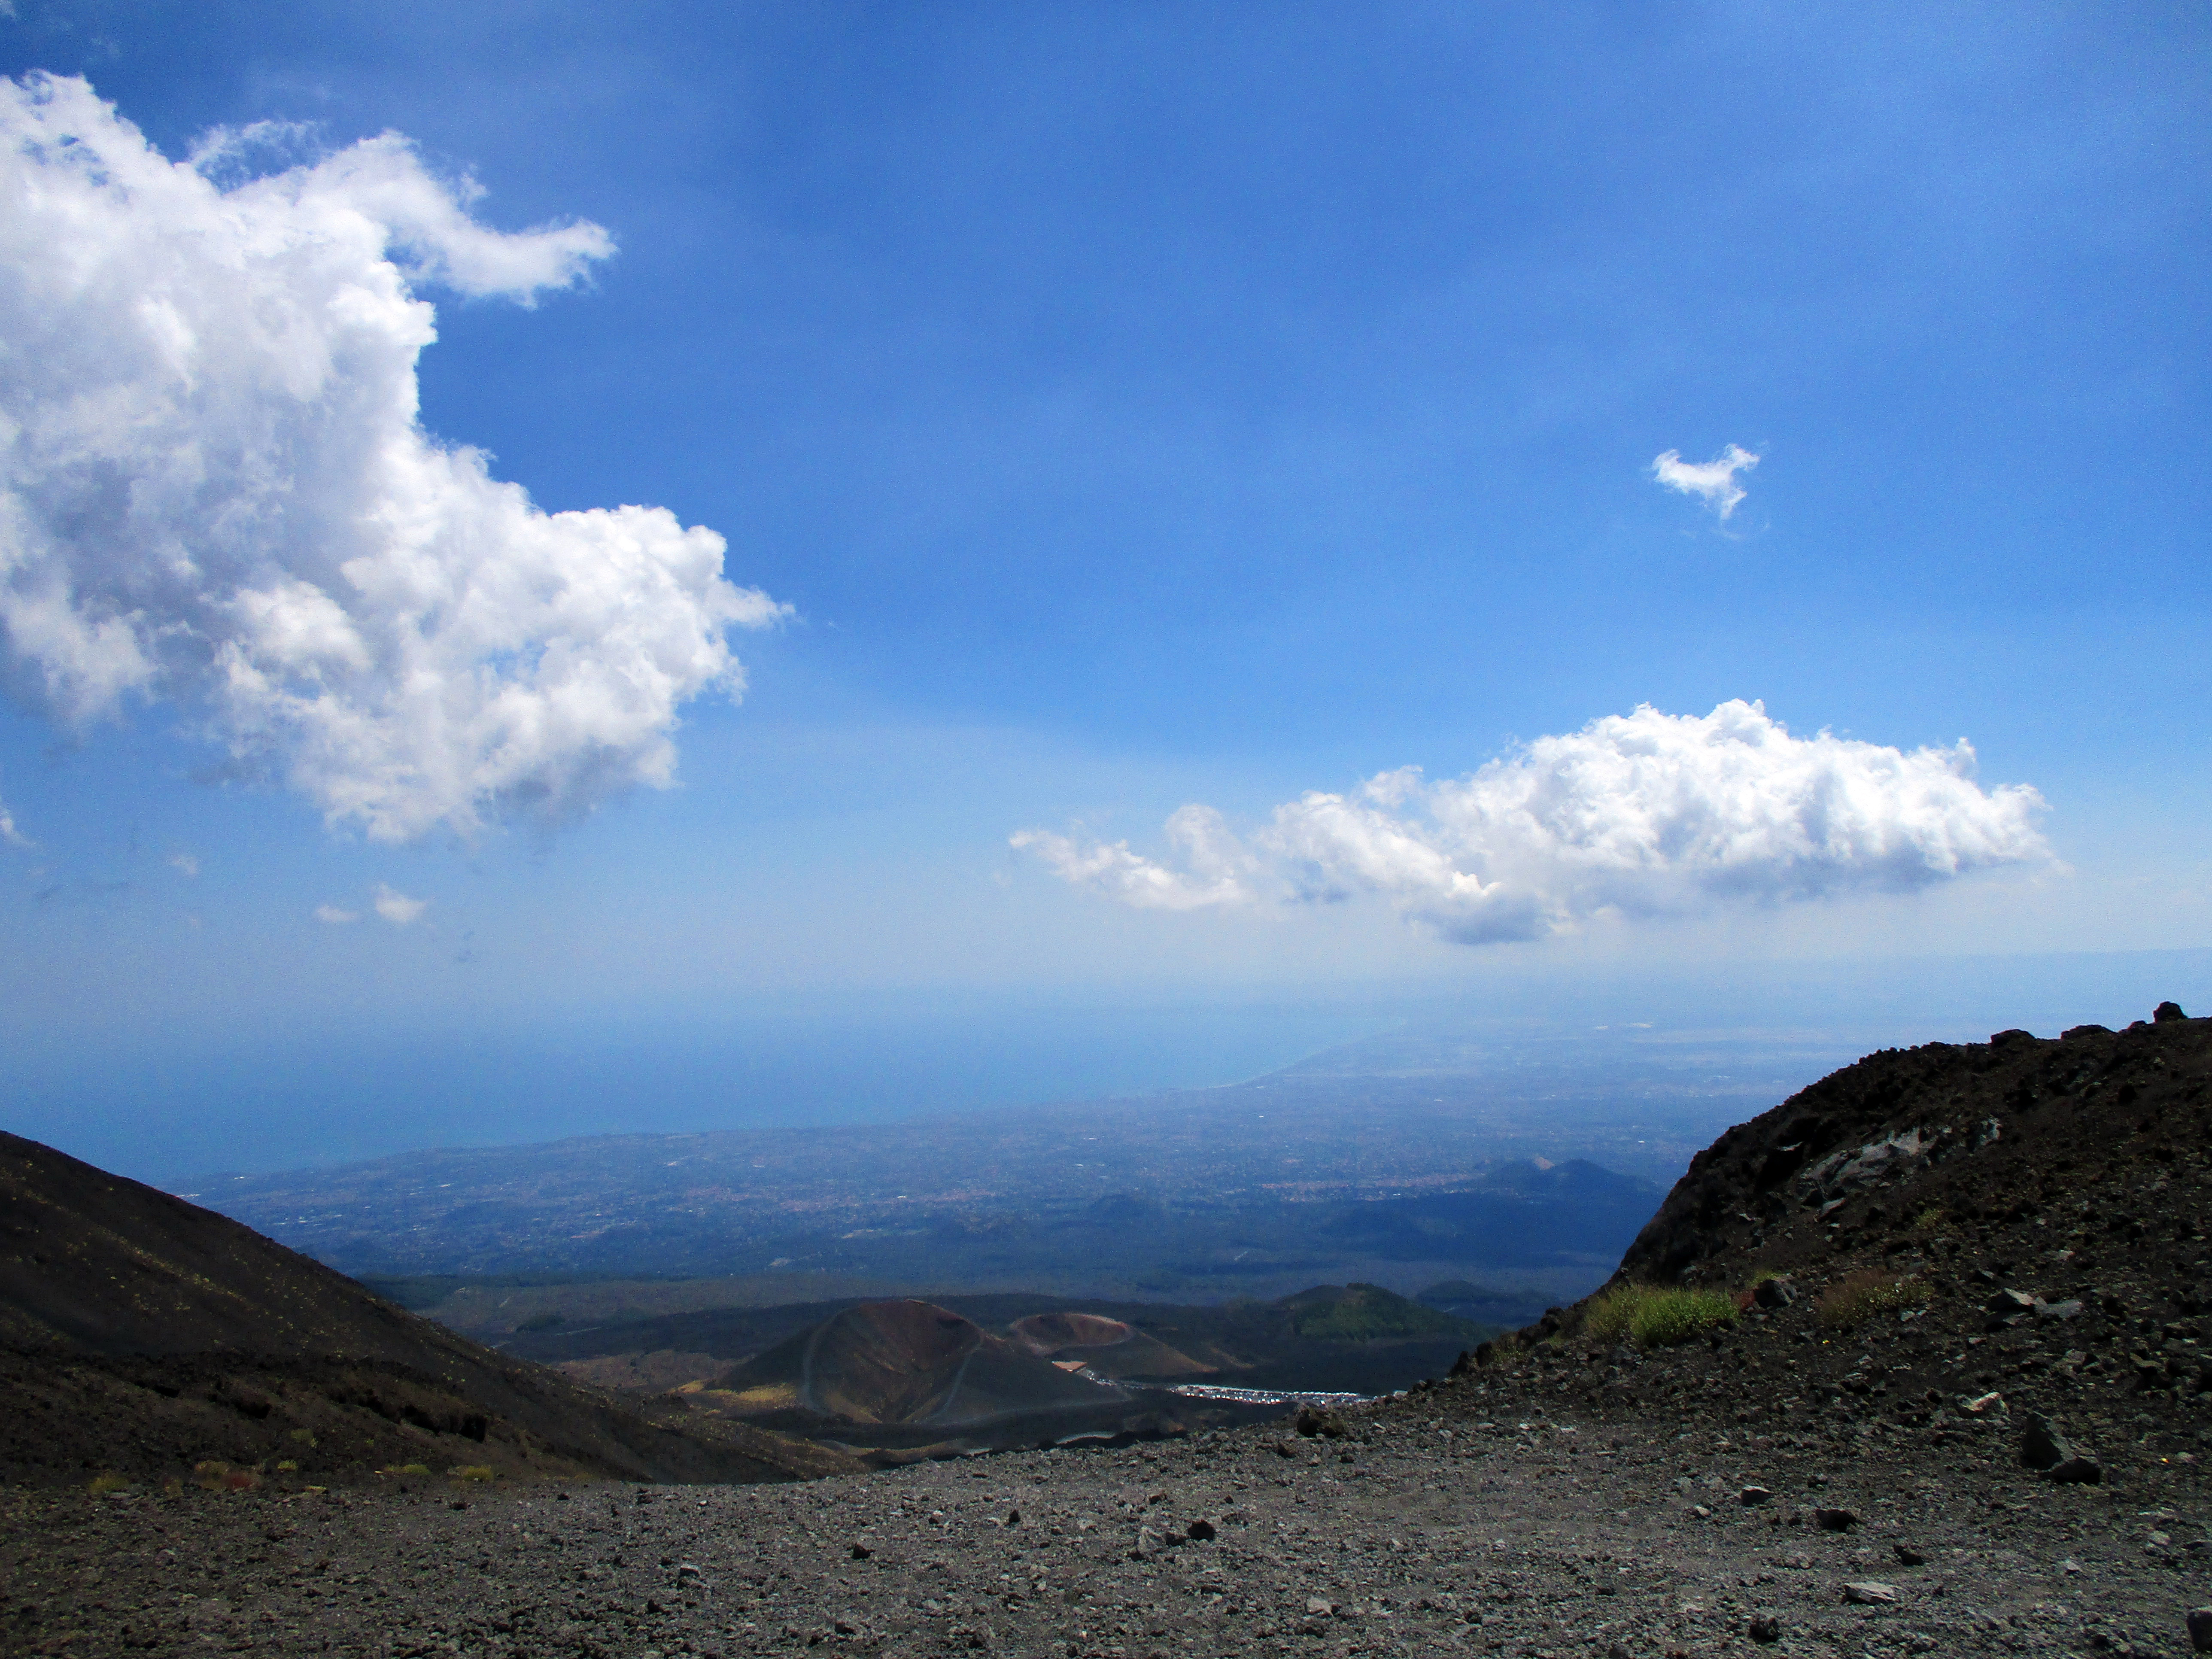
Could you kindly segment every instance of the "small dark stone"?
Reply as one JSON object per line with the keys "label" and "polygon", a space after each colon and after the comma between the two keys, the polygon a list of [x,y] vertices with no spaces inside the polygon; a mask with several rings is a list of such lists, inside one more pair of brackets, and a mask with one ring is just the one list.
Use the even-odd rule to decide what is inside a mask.
{"label": "small dark stone", "polygon": [[2194,1649],[2199,1652],[2212,1652],[2212,1605],[2192,1609],[2186,1616],[2186,1623]]}
{"label": "small dark stone", "polygon": [[2046,1471],[2044,1478],[2058,1484],[2101,1484],[2102,1474],[2101,1467],[2094,1458],[2077,1455]]}
{"label": "small dark stone", "polygon": [[2000,1290],[1986,1304],[1990,1312],[2007,1316],[2016,1314],[2032,1313],[2037,1306],[2037,1298],[2031,1294],[2016,1289]]}
{"label": "small dark stone", "polygon": [[1758,1306],[1770,1310],[1787,1307],[1796,1300],[1796,1293],[1790,1282],[1785,1276],[1762,1279],[1753,1290],[1753,1299]]}
{"label": "small dark stone", "polygon": [[1739,1492],[1739,1501],[1744,1507],[1756,1507],[1768,1503],[1772,1498],[1772,1492],[1765,1486],[1748,1484]]}
{"label": "small dark stone", "polygon": [[856,1541],[851,1545],[851,1558],[856,1560],[864,1560],[869,1559],[873,1553],[870,1547]]}
{"label": "small dark stone", "polygon": [[1003,1524],[1007,1527],[1018,1526],[1021,1522],[1020,1511],[1017,1509],[1010,1509]]}
{"label": "small dark stone", "polygon": [[2072,1446],[2045,1417],[2035,1415],[2027,1419],[2019,1454],[2021,1466],[2040,1471],[2051,1470],[2076,1455]]}
{"label": "small dark stone", "polygon": [[1834,1532],[1846,1532],[1859,1523],[1860,1517],[1853,1511],[1841,1508],[1823,1507],[1814,1510],[1814,1518],[1816,1525],[1820,1530]]}
{"label": "small dark stone", "polygon": [[1212,1522],[1201,1518],[1190,1522],[1186,1531],[1188,1538],[1195,1541],[1211,1540],[1217,1536],[1217,1529]]}
{"label": "small dark stone", "polygon": [[1349,1434],[1349,1427],[1336,1413],[1306,1404],[1299,1407],[1295,1421],[1297,1433],[1310,1437],[1318,1436],[1340,1439]]}
{"label": "small dark stone", "polygon": [[1901,1565],[1914,1566],[1924,1565],[1927,1559],[1923,1553],[1905,1543],[1893,1544],[1893,1553]]}
{"label": "small dark stone", "polygon": [[1782,1628],[1778,1619],[1770,1614],[1753,1615],[1747,1622],[1747,1633],[1753,1641],[1764,1644],[1775,1643],[1781,1638]]}

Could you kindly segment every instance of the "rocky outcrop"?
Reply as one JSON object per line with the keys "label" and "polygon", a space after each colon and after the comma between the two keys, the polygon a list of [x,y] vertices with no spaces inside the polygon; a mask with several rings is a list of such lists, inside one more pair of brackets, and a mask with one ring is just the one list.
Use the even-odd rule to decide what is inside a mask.
{"label": "rocky outcrop", "polygon": [[1916,1217],[1934,1205],[1968,1217],[2045,1203],[2044,1192],[2084,1182],[2051,1179],[2116,1154],[2156,1163],[2160,1150],[2198,1143],[2205,1131],[2212,1020],[2188,1018],[2172,1002],[2123,1032],[2082,1025],[2050,1041],[2008,1030],[1978,1045],[1938,1044],[1879,1052],[1825,1078],[1760,1116],[1729,1130],[1698,1157],[1623,1257],[1620,1277],[1643,1283],[1696,1283],[1753,1256],[1785,1234],[1835,1233],[1844,1244],[1863,1243],[1869,1232],[1909,1236]]}

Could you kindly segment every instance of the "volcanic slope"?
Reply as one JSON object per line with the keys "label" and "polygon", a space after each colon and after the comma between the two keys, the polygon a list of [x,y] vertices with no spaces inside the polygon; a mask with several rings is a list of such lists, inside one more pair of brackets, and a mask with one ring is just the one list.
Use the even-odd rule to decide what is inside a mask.
{"label": "volcanic slope", "polygon": [[498,1474],[595,1474],[629,1479],[750,1480],[850,1470],[836,1455],[736,1426],[701,1433],[653,1423],[541,1367],[495,1353],[377,1298],[349,1279],[223,1217],[14,1135],[0,1134],[0,1479],[34,1483],[83,1480],[89,1471],[175,1478],[205,1462],[240,1480],[278,1465],[304,1481],[360,1479],[384,1467],[463,1467]]}
{"label": "volcanic slope", "polygon": [[1127,1394],[1062,1370],[1022,1344],[988,1334],[970,1320],[927,1302],[908,1299],[865,1304],[842,1311],[732,1371],[720,1385],[743,1398],[810,1411],[860,1425],[974,1425],[1012,1414],[1122,1403]]}
{"label": "volcanic slope", "polygon": [[2122,1486],[2133,1503],[2153,1476],[2191,1471],[2212,1452],[2212,1271],[2205,1229],[2212,1211],[2212,1023],[2167,1004],[2123,1031],[2078,1026],[2054,1041],[2009,1030],[1981,1045],[1936,1045],[1870,1054],[1725,1134],[1692,1164],[1604,1291],[1468,1356],[1448,1389],[1476,1411],[1545,1409],[1730,1426],[1735,1433],[1855,1456],[1929,1455],[1978,1468],[2011,1467]]}
{"label": "volcanic slope", "polygon": [[1265,1419],[1280,1408],[1182,1401],[1157,1390],[1126,1386],[1086,1365],[1085,1357],[1133,1345],[1160,1358],[1171,1352],[1121,1322],[1084,1313],[1034,1315],[1010,1334],[997,1334],[944,1307],[909,1298],[843,1308],[708,1383],[690,1383],[677,1393],[693,1413],[804,1436],[880,1467],[1012,1448],[1173,1436],[1206,1425]]}

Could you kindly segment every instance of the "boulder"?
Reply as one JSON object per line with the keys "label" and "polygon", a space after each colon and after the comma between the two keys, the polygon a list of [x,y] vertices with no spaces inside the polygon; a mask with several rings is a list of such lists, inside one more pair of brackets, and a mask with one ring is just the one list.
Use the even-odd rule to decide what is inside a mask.
{"label": "boulder", "polygon": [[1294,1426],[1300,1435],[1310,1437],[1318,1436],[1332,1438],[1344,1438],[1351,1431],[1344,1419],[1338,1413],[1305,1403],[1297,1411]]}
{"label": "boulder", "polygon": [[2076,1456],[2075,1449],[2045,1418],[2036,1414],[2026,1419],[2019,1455],[2022,1466],[2038,1471],[2049,1471]]}

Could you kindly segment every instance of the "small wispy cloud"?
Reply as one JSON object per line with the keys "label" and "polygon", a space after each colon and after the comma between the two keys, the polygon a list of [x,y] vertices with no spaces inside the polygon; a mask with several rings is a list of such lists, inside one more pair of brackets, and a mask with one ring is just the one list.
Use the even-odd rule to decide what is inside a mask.
{"label": "small wispy cloud", "polygon": [[180,851],[172,854],[167,862],[188,878],[197,878],[200,872],[199,860],[194,854]]}
{"label": "small wispy cloud", "polygon": [[1651,465],[1652,477],[1663,486],[1682,494],[1698,495],[1723,522],[1730,517],[1747,493],[1737,477],[1756,467],[1761,457],[1732,443],[1713,460],[1701,464],[1684,462],[1677,451],[1669,449],[1656,458]]}
{"label": "small wispy cloud", "polygon": [[36,844],[20,831],[5,802],[0,802],[0,841],[24,848],[33,848]]}
{"label": "small wispy cloud", "polygon": [[379,884],[374,891],[373,904],[377,915],[388,922],[397,926],[406,926],[416,921],[427,908],[428,901],[409,896],[384,884]]}
{"label": "small wispy cloud", "polygon": [[317,907],[313,914],[316,921],[327,925],[338,926],[354,923],[360,920],[360,913],[325,903]]}

